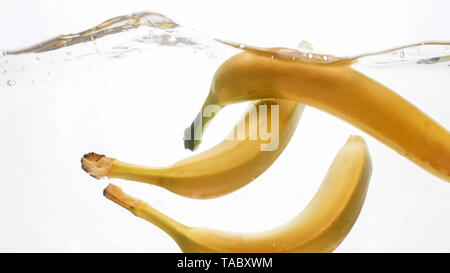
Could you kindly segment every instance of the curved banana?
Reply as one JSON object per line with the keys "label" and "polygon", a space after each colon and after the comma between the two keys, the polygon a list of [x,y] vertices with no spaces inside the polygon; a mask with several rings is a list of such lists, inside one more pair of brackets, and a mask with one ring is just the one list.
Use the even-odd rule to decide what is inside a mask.
{"label": "curved banana", "polygon": [[[204,103],[203,108],[212,104],[223,106],[242,101],[266,98],[291,99],[325,111],[354,125],[390,147],[432,174],[448,182],[450,181],[450,135],[448,131],[416,107],[393,91],[351,68],[352,59],[335,59],[325,63],[332,56],[326,58],[322,55],[316,55],[308,54],[310,61],[286,58],[286,54],[276,54],[282,49],[273,49],[272,51],[252,49],[233,56],[222,64],[217,71],[212,81],[209,95]],[[202,133],[211,118],[203,117],[203,123],[193,124],[185,130],[185,135],[195,136],[195,141],[189,144],[194,147],[200,143]]]}
{"label": "curved banana", "polygon": [[109,199],[129,210],[134,214],[154,224],[171,236],[179,246],[183,252],[331,252],[338,246],[347,235],[358,217],[365,199],[371,172],[371,160],[364,140],[358,136],[351,136],[334,160],[317,193],[304,210],[297,216],[287,223],[277,228],[262,232],[243,234],[226,232],[202,228],[188,227],[172,219],[143,202],[125,194],[118,186],[110,185],[104,190],[104,195]]}
{"label": "curved banana", "polygon": [[[170,167],[162,168],[154,168],[134,165],[93,153],[87,154],[82,159],[82,168],[97,179],[105,177],[132,180],[156,185],[183,196],[193,198],[214,198],[232,192],[248,184],[265,171],[276,159],[285,148],[292,136],[296,128],[304,106],[293,101],[281,100],[260,100],[249,105],[246,114],[236,126],[228,138],[214,147],[208,150],[178,162]],[[265,141],[258,137],[261,127],[278,121],[278,135],[272,137],[271,141],[279,145],[271,150],[264,150],[260,145],[267,145]],[[268,110],[267,119],[261,119],[261,106],[268,108],[278,106],[278,116],[272,116],[272,111]],[[234,137],[234,132],[244,129],[246,134],[239,137]]]}

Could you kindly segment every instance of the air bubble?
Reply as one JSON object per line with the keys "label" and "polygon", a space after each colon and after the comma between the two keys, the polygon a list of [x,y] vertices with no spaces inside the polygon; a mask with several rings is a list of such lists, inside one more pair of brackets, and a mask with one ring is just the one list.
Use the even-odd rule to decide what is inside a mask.
{"label": "air bubble", "polygon": [[13,80],[8,80],[7,83],[7,85],[12,87],[13,86],[17,83]]}
{"label": "air bubble", "polygon": [[244,44],[240,44],[239,48],[241,49],[245,49],[246,47],[246,45]]}

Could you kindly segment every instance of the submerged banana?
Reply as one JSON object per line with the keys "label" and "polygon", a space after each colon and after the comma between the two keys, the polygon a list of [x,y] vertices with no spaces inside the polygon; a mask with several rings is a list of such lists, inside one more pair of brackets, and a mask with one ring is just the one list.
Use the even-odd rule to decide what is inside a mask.
{"label": "submerged banana", "polygon": [[[273,98],[294,100],[325,111],[354,125],[390,147],[432,174],[448,182],[450,181],[450,133],[444,128],[416,107],[393,91],[351,68],[352,59],[339,59],[332,56],[307,54],[306,60],[289,56],[289,50],[277,49],[268,50],[252,48],[234,56],[223,63],[216,72],[213,78],[209,94],[202,109],[209,105],[218,105],[222,107],[239,102],[264,98]],[[187,146],[193,150],[200,143],[201,135],[211,118],[207,117],[202,117],[200,112],[196,119],[204,121],[195,123],[186,129],[185,136],[193,136],[194,141],[186,140]]]}
{"label": "submerged banana", "polygon": [[352,136],[338,153],[327,173],[317,193],[302,212],[286,224],[268,231],[253,233],[232,233],[209,229],[186,226],[172,219],[143,202],[126,194],[118,186],[110,185],[104,190],[104,195],[109,199],[129,210],[134,214],[154,224],[171,236],[179,246],[183,252],[331,252],[340,244],[347,235],[358,217],[365,199],[371,172],[371,160],[364,140],[358,136]]}
{"label": "submerged banana", "polygon": [[[214,198],[232,192],[248,184],[265,171],[276,159],[285,148],[292,136],[296,128],[304,106],[293,101],[268,99],[270,100],[261,100],[250,104],[245,115],[237,125],[231,136],[211,149],[180,161],[170,167],[160,168],[154,168],[134,165],[93,153],[87,154],[82,159],[82,168],[97,179],[105,177],[132,180],[156,185],[183,196],[193,198]],[[265,145],[266,141],[257,136],[262,127],[274,122],[278,125],[277,135],[272,135],[271,142],[275,141],[278,145],[276,149],[264,151],[260,145]],[[260,110],[263,105],[267,108],[267,119],[261,119],[262,114]],[[235,137],[234,132],[239,130],[246,129],[242,138]],[[277,105],[279,110],[278,116],[274,116],[269,109]],[[251,116],[252,110],[256,116]]]}

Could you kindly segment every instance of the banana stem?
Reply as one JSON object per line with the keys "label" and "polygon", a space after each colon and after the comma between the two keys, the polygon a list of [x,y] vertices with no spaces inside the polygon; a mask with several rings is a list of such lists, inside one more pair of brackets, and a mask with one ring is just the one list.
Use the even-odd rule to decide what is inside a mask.
{"label": "banana stem", "polygon": [[153,168],[122,162],[118,160],[94,153],[89,153],[84,155],[81,161],[82,163],[82,169],[89,173],[92,176],[98,179],[106,177],[112,178],[116,178],[141,182],[158,186],[161,186],[161,180],[167,172],[167,168]]}
{"label": "banana stem", "polygon": [[155,225],[165,232],[174,239],[178,240],[179,238],[184,236],[184,231],[187,227],[158,211],[144,202],[131,196],[127,194],[119,187],[111,183],[109,186],[104,189],[103,194],[105,197],[128,210],[135,215]]}
{"label": "banana stem", "polygon": [[156,168],[146,167],[138,165],[122,162],[118,160],[114,159],[112,166],[108,175],[106,175],[110,178],[116,178],[141,182],[158,186],[161,186],[161,179],[164,175],[167,168]]}

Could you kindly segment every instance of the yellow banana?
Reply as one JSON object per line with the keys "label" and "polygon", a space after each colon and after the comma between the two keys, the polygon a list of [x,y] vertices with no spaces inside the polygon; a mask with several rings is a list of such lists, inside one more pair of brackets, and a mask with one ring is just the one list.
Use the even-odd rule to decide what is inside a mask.
{"label": "yellow banana", "polygon": [[[340,118],[354,125],[390,147],[432,174],[448,182],[450,181],[450,135],[448,131],[416,107],[393,91],[349,67],[353,59],[339,59],[332,56],[307,54],[306,59],[297,58],[287,58],[289,51],[280,49],[265,50],[253,48],[236,55],[224,62],[215,73],[208,96],[202,108],[214,104],[222,107],[233,103],[264,98],[290,99],[320,109]],[[195,140],[187,145],[194,149],[200,142],[200,136],[211,118],[203,116],[203,123],[193,124],[185,130],[185,136],[189,135],[196,136]]]}
{"label": "yellow banana", "polygon": [[371,160],[364,140],[358,136],[351,136],[334,160],[317,193],[304,210],[292,220],[282,226],[267,231],[247,234],[223,232],[223,231],[202,228],[188,227],[172,219],[143,202],[126,194],[118,186],[110,185],[104,190],[104,195],[109,199],[129,210],[134,214],[154,224],[171,236],[179,246],[183,252],[331,252],[340,244],[347,235],[358,217],[365,199],[371,172]]}
{"label": "yellow banana", "polygon": [[[250,104],[245,115],[237,125],[231,136],[214,147],[208,150],[178,162],[170,167],[160,168],[154,168],[134,165],[93,153],[87,154],[82,158],[82,168],[97,179],[104,177],[132,180],[156,185],[183,196],[193,198],[211,198],[220,196],[236,190],[251,182],[268,168],[276,159],[287,145],[295,130],[304,107],[305,106],[292,101],[268,99],[270,100],[261,100]],[[264,151],[261,146],[267,142],[258,137],[261,127],[273,122],[278,122],[277,136],[271,136],[278,145],[276,149]],[[268,111],[267,119],[261,119],[260,106],[271,107],[278,106],[279,112],[278,117],[272,117],[272,111]],[[234,137],[234,132],[234,131],[245,129],[243,138]],[[254,110],[256,118],[251,116],[252,110]]]}

